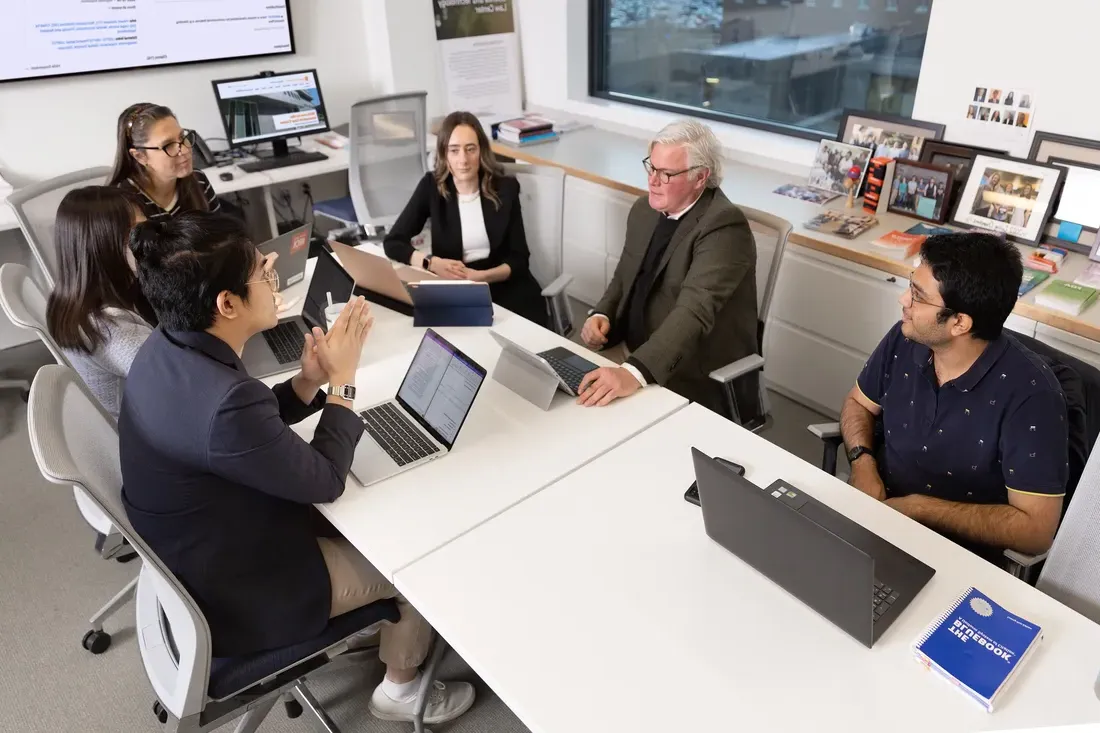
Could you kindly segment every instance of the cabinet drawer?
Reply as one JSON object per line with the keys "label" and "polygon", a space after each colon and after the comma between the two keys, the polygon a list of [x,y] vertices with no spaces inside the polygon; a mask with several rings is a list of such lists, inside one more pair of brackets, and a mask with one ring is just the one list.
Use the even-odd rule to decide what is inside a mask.
{"label": "cabinet drawer", "polygon": [[845,267],[840,267],[807,257],[788,248],[780,272],[771,317],[861,353],[870,354],[886,333],[900,318],[899,297],[907,286],[906,279],[882,273],[873,276]]}
{"label": "cabinet drawer", "polygon": [[827,415],[838,416],[844,399],[855,383],[867,357],[780,322],[773,322],[768,325],[765,335],[765,351],[766,355],[765,378],[797,400]]}

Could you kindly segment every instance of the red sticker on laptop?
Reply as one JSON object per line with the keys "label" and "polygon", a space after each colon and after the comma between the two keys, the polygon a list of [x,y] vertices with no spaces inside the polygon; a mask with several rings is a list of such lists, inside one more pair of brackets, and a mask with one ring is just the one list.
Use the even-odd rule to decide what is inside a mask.
{"label": "red sticker on laptop", "polygon": [[300,251],[308,245],[310,237],[308,232],[300,232],[292,237],[290,251],[291,255]]}

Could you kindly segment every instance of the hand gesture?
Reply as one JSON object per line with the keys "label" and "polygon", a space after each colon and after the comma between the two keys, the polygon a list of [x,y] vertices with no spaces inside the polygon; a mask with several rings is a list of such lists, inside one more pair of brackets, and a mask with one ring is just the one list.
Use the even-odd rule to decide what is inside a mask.
{"label": "hand gesture", "polygon": [[582,329],[581,338],[586,345],[593,349],[599,349],[607,344],[607,339],[610,329],[610,322],[607,317],[599,314],[594,314],[587,319],[584,324]]}
{"label": "hand gesture", "polygon": [[466,279],[466,267],[462,261],[437,257],[433,257],[430,262],[429,271],[444,279],[459,280]]}
{"label": "hand gesture", "polygon": [[318,328],[313,329],[312,340],[320,366],[328,376],[329,383],[334,385],[353,384],[366,338],[373,324],[369,306],[363,297],[359,296],[347,304],[326,335]]}

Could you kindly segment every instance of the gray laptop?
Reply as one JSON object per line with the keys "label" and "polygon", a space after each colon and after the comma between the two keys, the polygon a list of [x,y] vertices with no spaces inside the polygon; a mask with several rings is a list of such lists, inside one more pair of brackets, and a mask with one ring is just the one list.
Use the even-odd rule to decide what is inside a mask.
{"label": "gray laptop", "polygon": [[350,472],[361,485],[367,486],[445,455],[451,450],[486,375],[487,371],[433,330],[428,328],[395,397],[360,412],[366,430],[356,449]]}
{"label": "gray laptop", "polygon": [[302,315],[281,319],[276,326],[253,336],[246,344],[242,356],[242,361],[249,375],[258,379],[295,369],[300,365],[306,330],[316,327],[327,330],[324,312],[327,306],[328,293],[332,295],[334,302],[346,302],[351,298],[354,287],[354,281],[329,252],[321,251],[317,258],[316,267],[302,309]]}
{"label": "gray laptop", "polygon": [[871,647],[934,575],[935,570],[850,519],[780,479],[764,490],[693,447],[692,454],[706,532],[712,539],[867,647]]}
{"label": "gray laptop", "polygon": [[305,224],[258,246],[258,250],[265,256],[272,253],[277,253],[278,257],[275,263],[275,269],[278,274],[281,291],[304,280],[310,247],[310,242],[312,231],[312,224]]}
{"label": "gray laptop", "polygon": [[594,363],[564,347],[556,347],[536,354],[494,330],[490,330],[490,334],[505,351],[512,354],[533,368],[542,372],[556,380],[558,389],[571,396],[578,396],[580,384],[586,374],[598,368]]}

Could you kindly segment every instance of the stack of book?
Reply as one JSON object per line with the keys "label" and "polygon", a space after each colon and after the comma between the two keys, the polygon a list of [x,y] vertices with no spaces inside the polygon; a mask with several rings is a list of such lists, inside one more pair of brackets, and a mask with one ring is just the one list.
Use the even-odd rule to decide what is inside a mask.
{"label": "stack of book", "polygon": [[894,259],[903,260],[914,256],[918,253],[923,242],[930,236],[940,234],[948,234],[954,231],[948,228],[924,224],[918,224],[903,232],[898,230],[892,231],[876,239],[871,243],[871,247],[877,251]]}
{"label": "stack of book", "polygon": [[1024,266],[1030,269],[1037,270],[1049,273],[1057,273],[1061,265],[1068,253],[1066,249],[1046,244],[1042,244],[1024,261]]}
{"label": "stack of book", "polygon": [[554,129],[553,121],[534,115],[526,115],[522,117],[502,122],[497,126],[497,138],[501,140],[518,146],[522,146],[552,141],[558,139],[559,135]]}
{"label": "stack of book", "polygon": [[1035,295],[1035,303],[1043,307],[1062,312],[1074,316],[1078,316],[1093,303],[1098,294],[1097,289],[1080,285],[1066,281],[1056,280]]}
{"label": "stack of book", "polygon": [[895,163],[893,159],[882,157],[876,157],[869,161],[865,182],[863,209],[865,213],[874,215],[883,213],[886,209],[887,201],[882,198],[885,191],[886,200],[889,198],[892,182]]}

